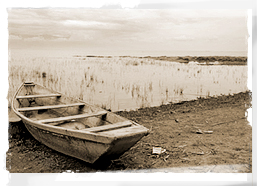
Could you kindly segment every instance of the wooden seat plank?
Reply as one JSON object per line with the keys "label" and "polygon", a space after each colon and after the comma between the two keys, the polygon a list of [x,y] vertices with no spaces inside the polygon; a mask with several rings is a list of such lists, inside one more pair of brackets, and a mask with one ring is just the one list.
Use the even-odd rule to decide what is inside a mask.
{"label": "wooden seat plank", "polygon": [[32,81],[27,81],[23,83],[26,85],[27,84],[34,84],[34,82]]}
{"label": "wooden seat plank", "polygon": [[16,99],[24,99],[33,98],[37,98],[52,97],[59,97],[62,95],[60,94],[48,94],[42,95],[44,94],[40,94],[38,95],[29,95],[21,96],[17,96]]}
{"label": "wooden seat plank", "polygon": [[83,106],[86,104],[84,103],[74,103],[72,104],[56,105],[41,106],[37,107],[29,107],[17,108],[17,111],[29,111],[42,110],[53,109],[62,108],[76,106]]}
{"label": "wooden seat plank", "polygon": [[34,86],[36,85],[32,82],[26,82],[25,81],[24,86]]}
{"label": "wooden seat plank", "polygon": [[108,125],[104,125],[102,126],[96,127],[85,129],[82,130],[92,132],[96,133],[105,131],[117,129],[130,126],[132,125],[132,122],[128,120],[126,121],[121,122]]}
{"label": "wooden seat plank", "polygon": [[44,123],[59,122],[73,120],[80,119],[84,118],[91,117],[99,116],[107,114],[107,111],[99,111],[101,112],[92,113],[88,113],[77,115],[70,116],[64,117],[53,118],[41,120],[38,120],[38,122]]}

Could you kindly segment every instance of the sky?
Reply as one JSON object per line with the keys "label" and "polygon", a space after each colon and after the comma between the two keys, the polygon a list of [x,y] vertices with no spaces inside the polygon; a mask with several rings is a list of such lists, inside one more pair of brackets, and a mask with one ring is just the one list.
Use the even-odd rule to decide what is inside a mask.
{"label": "sky", "polygon": [[8,18],[9,48],[12,49],[42,49],[51,48],[55,49],[68,48],[74,48],[87,49],[93,51],[98,51],[99,54],[108,51],[113,54],[120,51],[247,51],[247,41],[248,37],[247,22],[247,10],[223,10],[207,9],[203,10],[191,9],[185,9],[181,10],[175,9],[67,9],[69,8],[57,9],[52,8],[44,9],[14,9],[8,9]]}

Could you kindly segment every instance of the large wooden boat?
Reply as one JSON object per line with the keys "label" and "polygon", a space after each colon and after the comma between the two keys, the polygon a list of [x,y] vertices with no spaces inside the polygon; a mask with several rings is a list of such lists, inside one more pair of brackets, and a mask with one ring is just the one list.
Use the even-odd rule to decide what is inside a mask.
{"label": "large wooden boat", "polygon": [[58,92],[46,88],[32,82],[24,82],[17,90],[12,101],[12,109],[22,120],[28,130],[35,139],[49,147],[64,154],[83,160],[90,163],[94,163],[98,160],[113,159],[117,158],[129,149],[143,137],[148,134],[148,129],[134,122],[103,109],[64,95]]}

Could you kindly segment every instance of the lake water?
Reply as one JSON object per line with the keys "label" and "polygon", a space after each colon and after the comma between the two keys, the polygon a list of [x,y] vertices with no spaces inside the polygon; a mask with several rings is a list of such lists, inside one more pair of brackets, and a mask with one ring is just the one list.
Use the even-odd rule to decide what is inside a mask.
{"label": "lake water", "polygon": [[123,110],[131,110],[143,107],[157,106],[171,102],[176,102],[195,99],[200,96],[203,97],[237,93],[248,90],[247,85],[247,66],[222,66],[218,65],[206,66],[195,63],[184,64],[180,63],[160,61],[144,58],[143,59],[128,57],[124,58],[120,57],[76,57],[72,56],[66,57],[42,57],[28,55],[18,56],[12,54],[9,60],[9,97],[11,97],[21,82],[31,80],[50,88],[63,93],[83,100],[92,104],[95,104],[114,111]]}

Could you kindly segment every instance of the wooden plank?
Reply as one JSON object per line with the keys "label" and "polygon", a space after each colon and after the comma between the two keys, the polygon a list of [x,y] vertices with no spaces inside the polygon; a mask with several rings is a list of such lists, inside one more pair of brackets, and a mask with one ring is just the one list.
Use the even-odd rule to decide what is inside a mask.
{"label": "wooden plank", "polygon": [[33,98],[37,98],[52,97],[59,97],[62,95],[60,94],[48,94],[44,95],[43,94],[39,95],[31,95],[21,96],[17,96],[16,99],[24,99]]}
{"label": "wooden plank", "polygon": [[35,86],[35,84],[24,84],[24,86]]}
{"label": "wooden plank", "polygon": [[62,108],[76,106],[83,106],[86,104],[84,103],[72,103],[74,104],[59,105],[51,105],[45,106],[33,107],[29,107],[17,108],[17,111],[21,112],[24,111],[31,111],[40,110],[53,109]]}
{"label": "wooden plank", "polygon": [[99,116],[107,114],[107,111],[99,111],[101,112],[92,113],[88,113],[77,115],[70,116],[64,117],[53,118],[41,120],[38,120],[38,122],[44,123],[59,122],[73,120],[84,118],[91,117]]}
{"label": "wooden plank", "polygon": [[25,81],[24,86],[35,86],[34,82],[30,81],[32,82],[27,81],[29,82],[26,82]]}
{"label": "wooden plank", "polygon": [[117,129],[130,126],[132,125],[131,121],[127,120],[127,121],[116,123],[108,125],[104,125],[102,126],[96,127],[85,129],[83,129],[83,131],[87,131],[97,133],[97,132],[101,132],[111,130]]}
{"label": "wooden plank", "polygon": [[24,82],[24,84],[34,84],[34,82],[32,81],[28,81]]}

